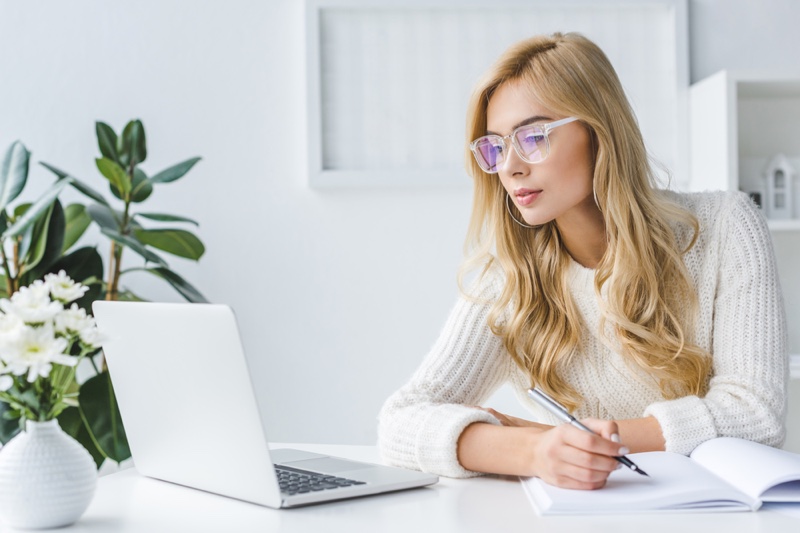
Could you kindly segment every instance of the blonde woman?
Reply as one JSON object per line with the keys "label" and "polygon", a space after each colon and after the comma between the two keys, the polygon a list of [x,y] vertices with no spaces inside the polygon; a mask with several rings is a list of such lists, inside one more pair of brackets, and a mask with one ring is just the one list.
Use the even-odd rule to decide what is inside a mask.
{"label": "blonde woman", "polygon": [[[739,192],[682,194],[657,189],[637,122],[612,66],[598,46],[579,34],[557,34],[522,41],[505,52],[477,87],[468,109],[468,168],[474,181],[474,200],[464,272],[477,272],[476,280],[464,289],[439,338],[411,380],[387,400],[380,414],[379,445],[384,458],[392,464],[454,477],[490,473],[537,476],[554,485],[580,489],[600,488],[619,463],[612,457],[642,451],[665,450],[685,454],[707,439],[730,435],[779,447],[784,437],[787,360],[785,315],[770,237],[763,217],[745,195]],[[526,390],[536,385],[568,408],[598,435],[563,425],[525,396]],[[537,422],[518,419],[479,406],[506,381]]]}

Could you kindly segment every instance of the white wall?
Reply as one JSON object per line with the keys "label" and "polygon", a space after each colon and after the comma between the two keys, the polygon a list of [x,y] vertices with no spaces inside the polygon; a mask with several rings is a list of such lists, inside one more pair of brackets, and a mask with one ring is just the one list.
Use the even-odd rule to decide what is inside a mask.
{"label": "white wall", "polygon": [[[436,337],[457,294],[455,280],[471,199],[467,178],[463,188],[329,191],[310,190],[305,184],[302,2],[297,0],[202,2],[181,0],[111,3],[98,0],[35,2],[0,0],[0,150],[19,138],[33,151],[34,158],[60,166],[100,189],[104,183],[95,169],[94,121],[100,118],[119,130],[130,117],[143,119],[149,142],[149,158],[143,167],[151,173],[196,154],[205,158],[182,181],[159,188],[143,207],[192,216],[202,223],[198,231],[208,250],[199,264],[175,260],[171,264],[215,302],[229,303],[237,310],[273,441],[374,442],[376,414],[384,398],[407,379]],[[690,9],[692,73],[695,79],[725,67],[756,67],[766,57],[778,67],[797,64],[798,58],[782,48],[786,38],[753,38],[752,9],[776,32],[793,33],[800,14],[800,2],[693,0]],[[139,277],[128,283],[148,299],[179,301],[174,292],[160,281]],[[40,166],[32,170],[29,196],[52,179]],[[198,391],[198,406],[213,399],[213,391]],[[501,393],[495,404],[513,410],[513,402]],[[86,243],[104,241],[95,235],[88,235]]]}

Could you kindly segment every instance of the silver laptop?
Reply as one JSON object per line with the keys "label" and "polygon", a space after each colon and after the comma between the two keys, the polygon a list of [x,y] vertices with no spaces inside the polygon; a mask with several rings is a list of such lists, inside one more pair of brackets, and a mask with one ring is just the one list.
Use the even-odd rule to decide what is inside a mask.
{"label": "silver laptop", "polygon": [[136,468],[143,475],[274,508],[284,508],[430,485],[439,481],[436,476],[419,472],[343,459],[291,449],[269,450],[266,429],[260,414],[233,310],[225,305],[95,301],[93,310],[99,329],[107,338],[103,347]]}

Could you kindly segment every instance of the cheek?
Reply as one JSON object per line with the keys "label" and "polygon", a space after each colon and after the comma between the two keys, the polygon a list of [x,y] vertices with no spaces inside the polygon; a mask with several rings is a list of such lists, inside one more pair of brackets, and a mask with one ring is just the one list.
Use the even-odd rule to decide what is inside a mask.
{"label": "cheek", "polygon": [[575,189],[582,192],[593,189],[593,159],[587,138],[586,144],[573,147],[568,153],[564,153],[564,157],[554,161],[555,165],[552,167],[553,175],[561,176],[560,182],[566,188]]}

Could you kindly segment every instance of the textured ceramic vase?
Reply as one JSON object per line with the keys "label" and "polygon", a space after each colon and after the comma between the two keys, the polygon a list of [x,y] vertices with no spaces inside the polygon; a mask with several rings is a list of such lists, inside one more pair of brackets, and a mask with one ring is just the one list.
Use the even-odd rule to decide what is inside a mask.
{"label": "textured ceramic vase", "polygon": [[85,448],[62,430],[55,419],[47,422],[27,422],[26,431],[20,433],[0,449],[0,519],[8,525],[17,528],[35,529],[65,526],[73,523],[85,512],[93,496],[97,478],[95,462]]}

